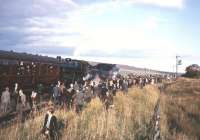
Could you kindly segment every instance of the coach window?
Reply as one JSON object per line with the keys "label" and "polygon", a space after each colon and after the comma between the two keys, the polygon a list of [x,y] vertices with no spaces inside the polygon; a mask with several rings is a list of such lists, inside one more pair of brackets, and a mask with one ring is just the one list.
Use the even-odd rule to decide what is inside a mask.
{"label": "coach window", "polygon": [[27,75],[31,75],[31,65],[30,64],[26,64],[25,67],[25,74]]}
{"label": "coach window", "polygon": [[25,73],[25,65],[23,61],[20,61],[17,67],[17,75],[24,75]]}
{"label": "coach window", "polygon": [[32,69],[32,74],[38,73],[37,72],[38,64],[33,62],[32,63],[31,65]]}
{"label": "coach window", "polygon": [[50,74],[54,74],[56,70],[56,66],[51,65],[49,66],[48,67],[48,73]]}
{"label": "coach window", "polygon": [[18,64],[16,67],[16,71],[17,75],[20,75],[20,66]]}
{"label": "coach window", "polygon": [[24,75],[25,73],[25,66],[24,65],[20,65],[20,75]]}

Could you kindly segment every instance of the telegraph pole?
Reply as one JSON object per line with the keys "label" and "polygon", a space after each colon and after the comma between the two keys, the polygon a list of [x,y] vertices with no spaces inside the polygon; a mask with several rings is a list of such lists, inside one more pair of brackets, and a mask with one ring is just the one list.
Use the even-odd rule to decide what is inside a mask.
{"label": "telegraph pole", "polygon": [[180,58],[179,60],[180,56],[176,55],[176,79],[178,75],[178,66],[183,64],[182,63],[181,59]]}
{"label": "telegraph pole", "polygon": [[176,77],[177,79],[178,69],[178,57],[180,57],[176,55]]}

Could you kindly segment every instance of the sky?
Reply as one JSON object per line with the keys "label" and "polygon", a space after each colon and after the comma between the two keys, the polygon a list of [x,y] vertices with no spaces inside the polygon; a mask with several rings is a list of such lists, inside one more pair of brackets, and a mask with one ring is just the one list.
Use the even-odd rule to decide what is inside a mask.
{"label": "sky", "polygon": [[179,55],[183,63],[179,68],[179,72],[184,72],[186,66],[193,64],[200,64],[200,49],[198,46],[200,43],[200,19],[199,15],[200,11],[200,1],[196,0],[0,0],[0,50],[23,52],[53,56],[71,57],[71,58],[102,62],[122,64],[144,68],[166,71],[175,71],[175,56]]}

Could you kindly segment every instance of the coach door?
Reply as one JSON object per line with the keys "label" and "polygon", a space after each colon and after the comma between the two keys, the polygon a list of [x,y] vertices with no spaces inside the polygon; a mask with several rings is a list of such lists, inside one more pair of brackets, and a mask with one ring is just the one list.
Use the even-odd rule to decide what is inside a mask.
{"label": "coach door", "polygon": [[2,91],[3,89],[1,88],[5,88],[4,87],[9,85],[9,65],[4,65],[0,64],[0,87]]}

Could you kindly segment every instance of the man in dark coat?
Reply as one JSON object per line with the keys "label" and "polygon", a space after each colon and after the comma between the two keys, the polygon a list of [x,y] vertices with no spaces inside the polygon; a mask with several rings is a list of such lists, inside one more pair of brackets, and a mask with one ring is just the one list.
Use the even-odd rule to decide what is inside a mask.
{"label": "man in dark coat", "polygon": [[55,104],[59,104],[59,96],[61,96],[61,94],[60,85],[57,84],[53,89],[53,96],[54,102]]}
{"label": "man in dark coat", "polygon": [[128,92],[128,81],[127,80],[123,80],[122,89],[125,94],[129,93]]}
{"label": "man in dark coat", "polygon": [[74,102],[75,106],[75,109],[78,114],[82,109],[84,105],[84,94],[82,90],[78,91],[80,90],[77,90],[74,98],[75,98]]}
{"label": "man in dark coat", "polygon": [[56,116],[52,115],[54,114],[54,109],[52,108],[50,108],[47,113],[45,117],[44,123],[43,127],[42,132],[46,137],[50,137],[51,140],[58,140],[58,129],[57,120]]}
{"label": "man in dark coat", "polygon": [[70,84],[70,88],[68,89],[67,90],[66,97],[67,107],[70,108],[72,107],[73,99],[73,97],[75,93],[75,91],[73,87],[73,84]]}
{"label": "man in dark coat", "polygon": [[19,95],[19,88],[18,83],[15,83],[14,91],[12,92],[11,97],[11,107],[12,111],[16,111],[16,107],[19,106],[17,104],[19,101],[20,96]]}
{"label": "man in dark coat", "polygon": [[108,92],[108,89],[105,82],[102,84],[101,91],[101,99],[104,101],[106,97],[106,93]]}

